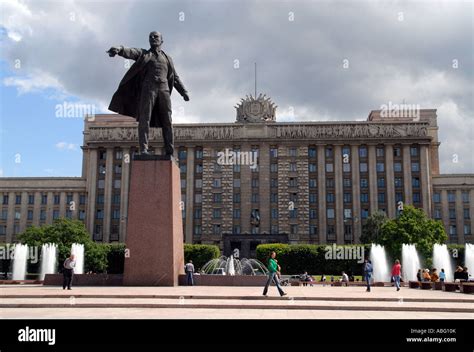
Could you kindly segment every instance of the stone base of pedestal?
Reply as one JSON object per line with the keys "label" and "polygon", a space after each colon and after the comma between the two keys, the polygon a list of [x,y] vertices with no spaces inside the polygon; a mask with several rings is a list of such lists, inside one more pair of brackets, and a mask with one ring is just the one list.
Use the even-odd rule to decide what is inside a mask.
{"label": "stone base of pedestal", "polygon": [[132,159],[131,166],[126,244],[127,250],[125,261],[123,284],[138,286],[178,286],[178,276],[184,272],[184,260],[182,214],[180,207],[181,196],[180,177],[180,171],[173,159],[168,156],[153,156],[139,157]]}

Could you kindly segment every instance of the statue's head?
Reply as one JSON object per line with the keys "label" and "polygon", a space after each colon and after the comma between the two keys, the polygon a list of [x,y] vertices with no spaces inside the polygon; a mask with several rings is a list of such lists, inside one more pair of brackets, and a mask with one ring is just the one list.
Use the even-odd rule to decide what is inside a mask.
{"label": "statue's head", "polygon": [[150,45],[152,48],[161,46],[161,45],[163,42],[161,33],[156,31],[152,31],[149,35],[149,41]]}

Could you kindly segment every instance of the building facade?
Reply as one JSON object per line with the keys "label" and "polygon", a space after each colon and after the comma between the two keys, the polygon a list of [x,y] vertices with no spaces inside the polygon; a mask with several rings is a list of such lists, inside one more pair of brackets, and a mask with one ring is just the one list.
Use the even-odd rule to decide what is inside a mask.
{"label": "building facade", "polygon": [[[267,242],[312,243],[318,244],[333,243],[343,244],[358,243],[364,223],[369,215],[380,209],[393,219],[402,205],[410,204],[423,209],[429,216],[443,221],[451,243],[473,242],[472,223],[474,216],[474,175],[443,175],[439,173],[437,110],[421,110],[416,118],[388,117],[379,110],[371,111],[366,121],[316,122],[276,122],[275,107],[267,97],[244,98],[237,108],[236,123],[202,124],[174,124],[176,154],[181,172],[181,182],[184,238],[186,243],[218,244],[226,252],[238,248],[248,255],[252,255],[257,244]],[[128,209],[128,194],[130,167],[137,144],[137,124],[133,118],[112,114],[85,117],[82,175],[76,178],[0,178],[1,211],[0,224],[0,242],[15,242],[17,234],[23,232],[27,226],[51,223],[55,218],[66,217],[83,221],[94,240],[106,242],[125,241]],[[154,128],[151,143],[155,153],[162,153],[161,130]]]}

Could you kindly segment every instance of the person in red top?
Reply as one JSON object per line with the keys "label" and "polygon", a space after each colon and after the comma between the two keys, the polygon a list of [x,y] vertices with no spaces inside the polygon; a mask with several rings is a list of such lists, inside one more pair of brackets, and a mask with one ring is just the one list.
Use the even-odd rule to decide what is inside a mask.
{"label": "person in red top", "polygon": [[392,272],[391,274],[395,283],[398,292],[400,289],[400,284],[401,272],[401,268],[400,261],[397,259],[395,262],[395,263],[392,268]]}

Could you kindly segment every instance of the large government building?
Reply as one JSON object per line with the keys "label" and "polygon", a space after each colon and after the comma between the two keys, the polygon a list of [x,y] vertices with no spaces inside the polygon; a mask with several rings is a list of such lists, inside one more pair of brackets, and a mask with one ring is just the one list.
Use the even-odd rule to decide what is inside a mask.
{"label": "large government building", "polygon": [[[371,111],[366,121],[314,122],[277,122],[273,103],[265,96],[249,97],[239,102],[236,123],[200,124],[174,124],[176,154],[181,174],[181,182],[184,238],[186,243],[218,244],[226,255],[236,247],[246,256],[253,256],[257,245],[265,242],[358,244],[363,224],[369,215],[380,209],[390,217],[396,216],[400,206],[410,204],[423,209],[428,215],[443,222],[451,243],[473,242],[472,223],[474,216],[474,174],[439,174],[437,113],[434,109],[419,110],[415,118],[397,114],[387,114],[380,110]],[[94,240],[106,242],[126,241],[130,166],[137,146],[137,124],[133,118],[114,114],[105,114],[85,117],[82,177],[56,177],[0,178],[0,242],[15,242],[17,235],[31,225],[50,224],[54,219],[65,217],[83,221]],[[152,138],[154,153],[162,153],[161,130],[155,129]]]}

